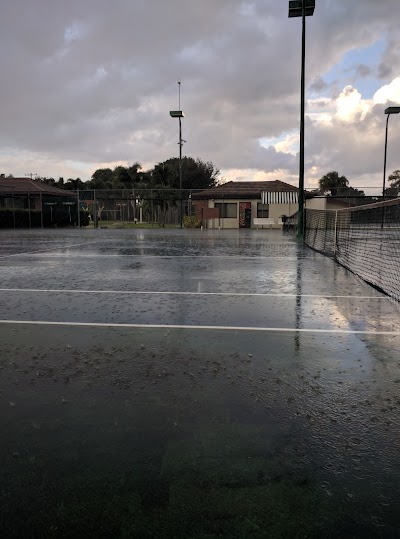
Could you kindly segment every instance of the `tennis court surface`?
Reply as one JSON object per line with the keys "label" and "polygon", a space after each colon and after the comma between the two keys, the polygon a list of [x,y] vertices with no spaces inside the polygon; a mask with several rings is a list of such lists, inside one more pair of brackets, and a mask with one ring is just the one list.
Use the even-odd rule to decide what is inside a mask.
{"label": "tennis court surface", "polygon": [[371,287],[332,260],[296,242],[293,237],[278,231],[123,230],[2,231],[0,250],[0,427],[0,532],[3,537],[128,537],[149,538],[398,537],[400,518],[400,304]]}

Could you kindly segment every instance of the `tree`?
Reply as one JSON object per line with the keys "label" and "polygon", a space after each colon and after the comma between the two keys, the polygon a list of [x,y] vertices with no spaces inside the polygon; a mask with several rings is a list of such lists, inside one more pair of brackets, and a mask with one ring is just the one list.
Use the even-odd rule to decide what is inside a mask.
{"label": "tree", "polygon": [[40,177],[39,176],[35,179],[40,181],[50,186],[55,186],[55,182],[54,178]]}
{"label": "tree", "polygon": [[[182,157],[182,188],[187,190],[192,189],[205,189],[213,187],[218,183],[219,169],[214,166],[212,162],[207,162],[203,161],[199,158],[195,159],[191,157]],[[163,162],[156,164],[152,171],[153,180],[158,184],[178,189],[180,185],[179,170],[179,158],[171,158]]]}
{"label": "tree", "polygon": [[391,196],[395,197],[399,195],[400,191],[400,170],[396,170],[391,174],[390,174],[388,179],[389,181],[390,187],[386,188],[385,191],[385,195],[387,196]]}
{"label": "tree", "polygon": [[88,188],[86,183],[85,183],[79,178],[74,179],[70,178],[69,178],[65,184],[63,182],[64,189],[67,190],[76,190],[80,189],[80,190]]}
{"label": "tree", "polygon": [[147,173],[143,171],[142,172],[142,167],[140,163],[136,161],[133,165],[129,165],[129,167],[127,167],[127,172],[130,178],[131,186],[131,187],[135,187],[135,185],[139,183],[143,183],[143,178]]}
{"label": "tree", "polygon": [[182,162],[183,178],[183,188],[188,189],[205,189],[213,187],[218,183],[220,172],[218,168],[214,166],[211,161],[202,161],[199,157],[195,160],[189,157],[185,157]]}
{"label": "tree", "polygon": [[113,189],[113,171],[109,168],[104,168],[102,169],[97,169],[93,174],[90,181],[88,183],[88,188],[93,189]]}
{"label": "tree", "polygon": [[339,176],[338,172],[332,171],[323,176],[319,181],[319,186],[321,190],[325,194],[329,194],[334,197],[334,196],[341,195],[344,190],[349,187],[349,182],[345,176]]}
{"label": "tree", "polygon": [[116,166],[112,174],[112,179],[113,187],[116,189],[130,188],[132,183],[131,178],[125,166]]}
{"label": "tree", "polygon": [[157,217],[157,221],[160,227],[165,227],[165,224],[167,212],[170,207],[175,207],[179,198],[179,192],[175,191],[171,188],[167,189],[162,184],[154,185],[154,188],[151,192],[152,201],[154,206],[158,208]]}
{"label": "tree", "polygon": [[133,189],[139,183],[143,183],[144,178],[146,178],[148,173],[141,170],[141,163],[135,162],[134,164],[127,167],[121,165],[117,166],[112,171],[110,168],[98,169],[94,172],[88,185],[89,188],[94,189]]}

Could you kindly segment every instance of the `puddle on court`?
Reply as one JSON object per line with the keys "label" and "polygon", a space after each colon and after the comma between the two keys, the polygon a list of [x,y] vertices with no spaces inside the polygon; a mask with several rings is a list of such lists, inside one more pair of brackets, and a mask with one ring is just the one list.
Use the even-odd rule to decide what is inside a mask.
{"label": "puddle on court", "polygon": [[1,356],[0,417],[2,436],[0,451],[0,530],[4,537],[57,536],[213,538],[395,536],[399,523],[400,467],[399,461],[400,363],[390,352],[399,347],[399,337],[379,336],[379,348],[371,348],[368,336],[309,334],[257,334],[228,331],[138,330],[9,326],[0,328]]}

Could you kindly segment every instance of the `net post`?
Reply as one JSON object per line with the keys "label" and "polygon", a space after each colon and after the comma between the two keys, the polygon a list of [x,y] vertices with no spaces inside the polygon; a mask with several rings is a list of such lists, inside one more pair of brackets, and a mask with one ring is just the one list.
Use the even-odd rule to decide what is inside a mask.
{"label": "net post", "polygon": [[334,232],[333,252],[334,258],[336,258],[337,244],[337,228],[338,214],[338,210],[336,210],[335,213]]}

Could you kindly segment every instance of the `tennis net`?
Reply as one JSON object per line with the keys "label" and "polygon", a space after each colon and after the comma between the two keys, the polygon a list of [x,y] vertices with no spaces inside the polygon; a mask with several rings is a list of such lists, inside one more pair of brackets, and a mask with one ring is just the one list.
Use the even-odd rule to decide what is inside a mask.
{"label": "tennis net", "polygon": [[367,282],[380,289],[400,302],[400,199],[393,199],[387,201],[340,210],[306,210],[305,225],[305,243],[312,248],[331,257]]}

